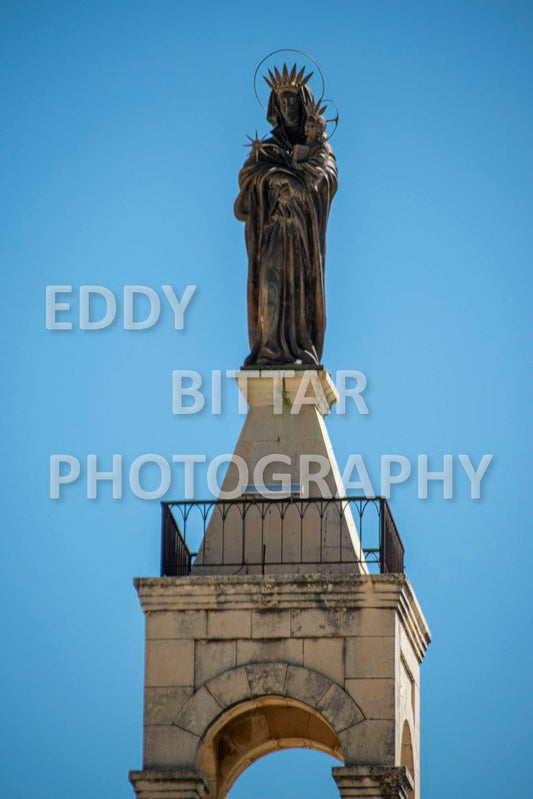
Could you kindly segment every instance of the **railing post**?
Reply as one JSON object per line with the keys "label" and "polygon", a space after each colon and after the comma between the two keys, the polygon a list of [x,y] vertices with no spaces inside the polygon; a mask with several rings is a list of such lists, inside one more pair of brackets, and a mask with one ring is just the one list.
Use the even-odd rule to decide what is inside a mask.
{"label": "railing post", "polygon": [[379,519],[380,527],[379,531],[380,567],[380,573],[387,573],[385,542],[386,536],[386,525],[385,516],[386,510],[385,505],[386,501],[383,497],[379,497]]}
{"label": "railing post", "polygon": [[166,513],[169,511],[165,502],[161,502],[161,565],[160,570],[161,576],[165,576],[166,564],[166,549],[167,545],[166,536]]}

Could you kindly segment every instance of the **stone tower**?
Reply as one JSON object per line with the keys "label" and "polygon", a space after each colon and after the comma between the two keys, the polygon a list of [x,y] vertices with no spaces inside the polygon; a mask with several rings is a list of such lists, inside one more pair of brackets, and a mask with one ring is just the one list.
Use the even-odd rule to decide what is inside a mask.
{"label": "stone tower", "polygon": [[[334,755],[340,763],[332,772],[341,798],[419,799],[419,668],[431,636],[412,588],[403,571],[403,548],[385,500],[362,501],[345,498],[339,471],[323,419],[336,398],[335,388],[324,368],[241,371],[237,379],[250,407],[218,503],[181,503],[182,530],[170,505],[164,505],[162,578],[138,578],[135,583],[146,618],[146,638],[143,770],[129,774],[138,799],[224,799],[239,775],[259,757],[283,748],[306,747]],[[359,535],[363,507],[378,509],[378,546],[364,552]],[[183,536],[194,511],[203,519],[203,539],[194,558]],[[381,573],[372,573],[371,560],[378,558]]]}

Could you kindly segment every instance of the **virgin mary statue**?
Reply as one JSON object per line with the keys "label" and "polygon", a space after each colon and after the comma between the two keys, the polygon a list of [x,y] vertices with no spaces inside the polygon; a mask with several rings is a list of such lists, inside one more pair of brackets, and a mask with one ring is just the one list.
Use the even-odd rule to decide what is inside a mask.
{"label": "virgin mary statue", "polygon": [[276,69],[265,79],[271,90],[266,118],[273,127],[270,138],[252,140],[250,154],[239,175],[240,192],[235,204],[235,216],[244,223],[249,266],[248,277],[248,323],[250,351],[244,366],[260,366],[294,364],[320,364],[326,321],[324,278],[326,226],[331,202],[337,187],[337,173],[334,155],[325,135],[324,108],[320,108],[306,84],[311,76],[303,77],[304,69],[297,74],[296,64],[290,72],[285,64],[282,71]]}

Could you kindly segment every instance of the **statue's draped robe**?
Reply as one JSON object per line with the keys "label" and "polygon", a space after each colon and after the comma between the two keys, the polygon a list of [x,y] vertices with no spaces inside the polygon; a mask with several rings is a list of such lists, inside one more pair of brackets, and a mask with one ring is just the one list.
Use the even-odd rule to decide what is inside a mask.
{"label": "statue's draped robe", "polygon": [[328,143],[316,143],[311,149],[308,159],[298,163],[292,159],[292,144],[280,127],[274,129],[272,137],[264,142],[261,150],[252,150],[239,175],[240,192],[235,205],[236,216],[246,223],[245,232],[249,264],[248,285],[248,323],[251,352],[244,365],[256,365],[300,363],[319,364],[322,353],[326,321],[324,277],[326,229],[330,205],[337,187],[336,161]]}

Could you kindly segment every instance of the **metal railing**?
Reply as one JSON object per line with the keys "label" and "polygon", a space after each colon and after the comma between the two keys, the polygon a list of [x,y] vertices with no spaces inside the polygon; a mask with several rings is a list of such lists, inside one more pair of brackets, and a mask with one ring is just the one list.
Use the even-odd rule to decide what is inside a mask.
{"label": "metal railing", "polygon": [[[333,499],[289,497],[284,499],[259,497],[254,495],[232,500],[190,501],[162,502],[161,576],[185,576],[190,574],[194,558],[203,565],[207,562],[201,549],[207,527],[216,522],[217,555],[211,566],[219,564],[239,570],[245,565],[259,568],[264,573],[265,565],[282,567],[291,563],[296,547],[298,564],[318,564],[328,566],[361,562],[352,548],[347,552],[346,537],[347,519],[352,518],[356,525],[363,556],[369,571],[384,573],[401,573],[404,569],[404,548],[386,498],[379,497],[346,497]],[[266,525],[272,522],[273,515],[276,520],[275,539],[265,534]],[[306,559],[306,540],[314,536],[313,556]],[[316,521],[311,534],[309,518],[313,514]],[[335,520],[339,531],[335,534]],[[332,529],[336,537],[332,541]]]}

